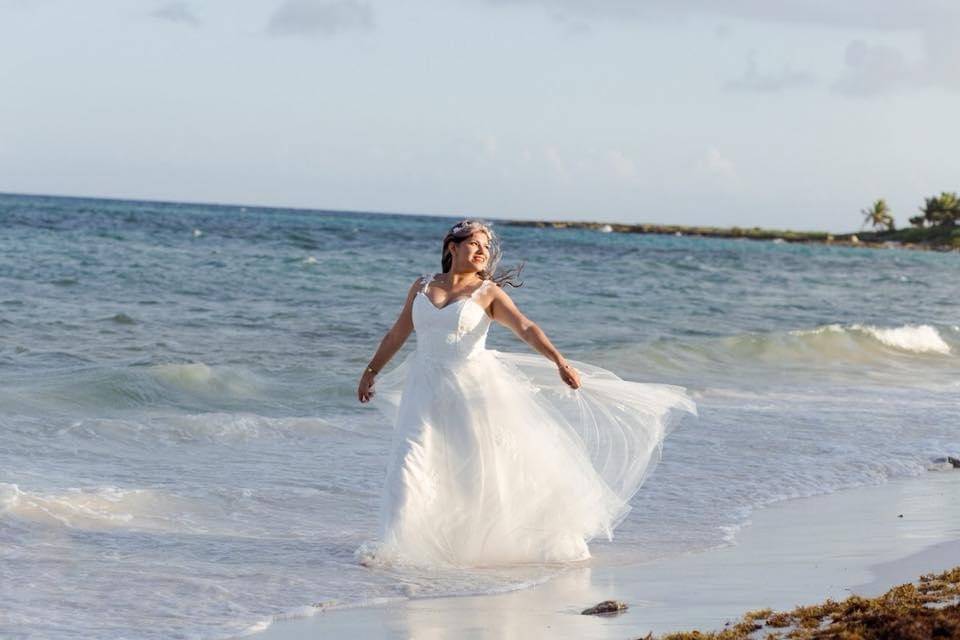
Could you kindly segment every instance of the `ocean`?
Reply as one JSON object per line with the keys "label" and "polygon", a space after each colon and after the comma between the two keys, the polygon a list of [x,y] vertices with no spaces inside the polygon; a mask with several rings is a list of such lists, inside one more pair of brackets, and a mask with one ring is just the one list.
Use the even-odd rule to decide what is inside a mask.
{"label": "ocean", "polygon": [[[536,584],[564,570],[555,566],[450,571],[364,568],[356,563],[354,550],[373,537],[391,433],[378,411],[355,401],[357,380],[418,274],[439,271],[440,240],[454,218],[30,196],[0,195],[0,636],[19,638],[229,638],[263,628],[275,620],[334,607],[359,607],[398,599],[499,592]],[[947,469],[946,455],[960,457],[960,276],[959,254],[520,227],[498,222],[507,264],[525,262],[523,287],[509,291],[523,312],[541,326],[566,357],[603,366],[626,379],[683,385],[697,401],[701,417],[684,421],[665,443],[662,461],[632,502],[634,509],[610,541],[592,543],[595,565],[635,563],[734,543],[754,510],[774,502]],[[493,327],[489,346],[506,351],[529,351],[507,329]],[[669,210],[644,216],[668,222]]]}

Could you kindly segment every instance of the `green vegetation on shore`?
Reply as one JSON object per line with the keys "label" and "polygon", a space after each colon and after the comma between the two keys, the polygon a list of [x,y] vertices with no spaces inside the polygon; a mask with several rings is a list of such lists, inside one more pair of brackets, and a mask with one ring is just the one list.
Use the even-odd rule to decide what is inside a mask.
{"label": "green vegetation on shore", "polygon": [[881,229],[885,228],[888,231],[895,231],[895,222],[888,205],[885,200],[882,198],[875,201],[871,207],[860,211],[864,216],[864,226],[872,226],[876,229]]}
{"label": "green vegetation on shore", "polygon": [[939,195],[925,198],[924,203],[920,208],[920,214],[909,219],[911,227],[896,230],[890,210],[883,199],[879,199],[869,208],[861,212],[864,216],[864,224],[874,227],[877,231],[862,235],[862,239],[880,242],[897,242],[907,244],[927,245],[931,248],[944,249],[960,249],[960,228],[956,227],[960,219],[960,196],[955,192],[943,192]]}
{"label": "green vegetation on shore", "polygon": [[[877,598],[866,598],[854,595],[840,602],[829,599],[818,605],[800,606],[789,612],[777,612],[767,609],[746,613],[740,620],[717,632],[703,632],[697,631],[673,633],[662,636],[657,640],[749,640],[753,639],[776,640],[786,639],[807,640],[922,640],[960,638],[960,566],[939,574],[922,575],[917,582],[898,585]],[[653,640],[652,633],[645,640]]]}
{"label": "green vegetation on shore", "polygon": [[633,224],[563,221],[531,221],[511,220],[504,223],[513,226],[565,229],[587,229],[610,232],[667,235],[684,235],[725,238],[744,238],[758,240],[772,240],[779,239],[791,242],[828,242],[834,239],[841,239],[845,236],[833,236],[826,232],[814,231],[810,232],[754,228],[670,225],[650,224]]}
{"label": "green vegetation on shore", "polygon": [[890,208],[882,197],[860,212],[864,218],[864,226],[872,226],[874,230],[854,233],[836,234],[820,231],[794,231],[759,228],[725,227],[561,221],[505,221],[506,225],[561,229],[585,229],[608,232],[667,235],[675,235],[804,243],[817,243],[872,247],[897,247],[939,250],[960,250],[960,196],[953,192],[944,192],[937,196],[926,198],[920,215],[910,218],[911,227],[897,229]]}

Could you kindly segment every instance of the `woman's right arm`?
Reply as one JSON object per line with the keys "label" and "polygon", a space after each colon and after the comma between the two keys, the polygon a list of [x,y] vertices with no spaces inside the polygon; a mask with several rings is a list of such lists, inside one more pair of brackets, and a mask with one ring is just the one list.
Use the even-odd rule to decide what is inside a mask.
{"label": "woman's right arm", "polygon": [[410,288],[403,307],[395,323],[383,338],[376,352],[361,377],[358,388],[358,398],[361,403],[368,402],[374,395],[373,386],[375,377],[390,360],[401,348],[413,330],[412,309],[413,302],[422,284],[422,279],[417,279]]}

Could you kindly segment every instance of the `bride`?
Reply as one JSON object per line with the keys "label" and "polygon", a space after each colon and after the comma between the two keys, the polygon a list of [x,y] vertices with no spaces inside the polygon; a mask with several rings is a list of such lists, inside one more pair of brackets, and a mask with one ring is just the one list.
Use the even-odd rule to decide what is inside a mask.
{"label": "bride", "polygon": [[[381,510],[381,539],[374,549],[363,546],[357,554],[363,564],[399,562],[423,565],[489,566],[506,564],[567,562],[590,558],[587,542],[600,534],[612,539],[612,531],[630,510],[629,501],[659,458],[664,438],[678,413],[697,410],[681,387],[628,382],[599,367],[566,360],[536,324],[523,315],[503,287],[515,285],[516,270],[496,273],[501,251],[494,230],[479,221],[465,220],[452,227],[442,241],[442,273],[417,279],[410,287],[402,310],[360,378],[357,398],[380,408],[395,427]],[[504,325],[543,356],[488,350],[484,344],[492,320]],[[378,375],[415,329],[418,337],[415,352],[374,384]]]}

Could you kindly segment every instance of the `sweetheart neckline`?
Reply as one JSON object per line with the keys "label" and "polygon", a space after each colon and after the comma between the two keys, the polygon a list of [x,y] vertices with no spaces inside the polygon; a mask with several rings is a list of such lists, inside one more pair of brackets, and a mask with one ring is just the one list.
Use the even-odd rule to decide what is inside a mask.
{"label": "sweetheart neckline", "polygon": [[468,296],[461,297],[447,303],[447,304],[442,307],[437,307],[424,291],[419,291],[418,294],[424,297],[429,305],[435,310],[439,312],[443,311],[461,302],[468,301],[472,301],[483,310],[486,311],[480,304],[475,302],[474,296],[477,291],[475,291]]}

